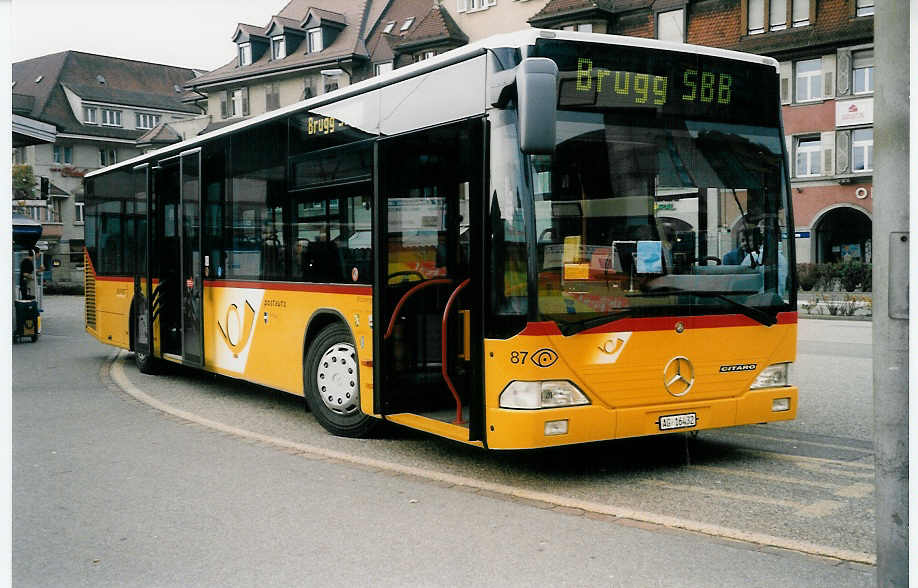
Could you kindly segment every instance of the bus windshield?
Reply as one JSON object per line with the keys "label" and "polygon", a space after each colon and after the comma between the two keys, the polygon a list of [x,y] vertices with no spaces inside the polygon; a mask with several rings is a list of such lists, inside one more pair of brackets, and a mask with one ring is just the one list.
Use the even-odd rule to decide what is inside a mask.
{"label": "bus windshield", "polygon": [[[554,154],[523,156],[518,182],[531,188],[532,206],[519,205],[502,236],[504,241],[527,240],[528,264],[508,260],[496,269],[504,272],[496,285],[504,291],[496,310],[525,308],[531,320],[555,321],[566,335],[622,317],[712,313],[742,313],[768,325],[774,322],[777,312],[791,307],[793,295],[785,165],[774,67],[631,48],[597,48],[551,40],[538,48],[558,63],[561,78]],[[511,258],[520,248],[506,242],[502,250]],[[533,218],[525,231],[525,217]],[[761,88],[753,92],[756,77]],[[528,287],[521,285],[524,271]]]}

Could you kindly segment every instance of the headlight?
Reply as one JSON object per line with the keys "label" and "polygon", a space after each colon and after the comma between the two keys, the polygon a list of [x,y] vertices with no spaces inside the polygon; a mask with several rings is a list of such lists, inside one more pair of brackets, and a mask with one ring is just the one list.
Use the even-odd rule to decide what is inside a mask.
{"label": "headlight", "polygon": [[783,387],[788,386],[788,369],[789,363],[779,363],[767,367],[760,373],[750,387],[750,389],[754,389],[778,387]]}
{"label": "headlight", "polygon": [[502,392],[499,399],[500,408],[523,409],[539,409],[583,405],[590,404],[589,400],[575,385],[567,381],[539,381],[535,382],[513,381]]}

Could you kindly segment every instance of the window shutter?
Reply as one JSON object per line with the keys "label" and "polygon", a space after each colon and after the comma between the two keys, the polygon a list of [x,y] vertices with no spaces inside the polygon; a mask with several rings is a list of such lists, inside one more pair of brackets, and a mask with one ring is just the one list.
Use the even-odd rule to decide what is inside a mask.
{"label": "window shutter", "polygon": [[796,169],[795,160],[796,156],[794,148],[795,143],[792,135],[786,135],[785,138],[789,174],[792,178],[796,176]]}
{"label": "window shutter", "polygon": [[783,62],[779,64],[780,74],[780,84],[781,104],[790,104],[792,100],[791,91],[792,62]]}
{"label": "window shutter", "polygon": [[836,65],[836,56],[832,54],[830,55],[824,55],[822,58],[822,71],[824,87],[823,94],[824,98],[831,98],[835,96],[835,89],[834,84]]}
{"label": "window shutter", "polygon": [[220,92],[220,96],[221,118],[228,118],[227,99],[227,91]]}
{"label": "window shutter", "polygon": [[821,144],[823,148],[823,166],[822,175],[829,176],[835,175],[834,155],[835,137],[835,131],[830,132],[821,133]]}
{"label": "window shutter", "polygon": [[249,113],[248,89],[248,88],[242,88],[242,107],[243,111],[242,115],[246,117]]}

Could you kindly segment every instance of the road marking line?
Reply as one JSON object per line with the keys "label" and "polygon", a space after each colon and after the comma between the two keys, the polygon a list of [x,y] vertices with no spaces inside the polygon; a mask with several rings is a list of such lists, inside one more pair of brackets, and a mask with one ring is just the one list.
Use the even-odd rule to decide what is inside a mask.
{"label": "road marking line", "polygon": [[776,506],[792,509],[794,513],[807,518],[820,518],[836,511],[843,507],[843,503],[832,500],[821,499],[809,504],[802,503],[776,498],[733,492],[706,487],[671,483],[656,479],[641,481],[643,483],[670,490],[693,493],[739,501]]}
{"label": "road marking line", "polygon": [[730,434],[740,436],[753,437],[765,440],[769,440],[792,444],[804,444],[819,447],[845,450],[869,454],[873,454],[873,449],[867,449],[847,446],[834,444],[779,437],[751,433],[731,431]]}
{"label": "road marking line", "polygon": [[693,465],[692,468],[715,473],[769,481],[774,482],[784,483],[808,486],[830,490],[837,491],[844,486],[837,483],[824,482],[777,476],[759,472],[755,472],[710,466]]}
{"label": "road marking line", "polygon": [[[874,470],[874,466],[872,463],[868,464],[852,461],[837,460],[828,458],[823,458],[795,455],[769,451],[744,448],[738,448],[737,451],[753,455],[791,461],[808,465],[800,467],[821,467],[817,464],[822,464]],[[864,474],[852,472],[847,472],[835,471],[836,474],[858,477],[868,476],[873,478],[874,474]]]}
{"label": "road marking line", "polygon": [[139,401],[162,412],[211,429],[316,457],[354,464],[433,481],[487,491],[513,498],[532,500],[584,511],[638,521],[766,546],[775,547],[819,556],[876,566],[876,555],[847,550],[685,519],[622,507],[580,500],[442,472],[375,459],[296,442],[243,429],[208,419],[157,400],[136,387],[127,377],[123,368],[125,353],[120,350],[111,360],[110,373],[113,381],[127,394]]}

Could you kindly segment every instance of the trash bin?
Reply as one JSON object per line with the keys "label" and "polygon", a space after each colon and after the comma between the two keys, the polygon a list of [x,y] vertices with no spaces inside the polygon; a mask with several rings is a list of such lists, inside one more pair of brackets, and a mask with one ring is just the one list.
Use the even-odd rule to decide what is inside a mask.
{"label": "trash bin", "polygon": [[16,312],[15,323],[15,329],[13,335],[13,341],[15,342],[24,337],[30,337],[32,342],[38,341],[39,333],[39,324],[40,316],[38,302],[37,300],[15,300],[15,307]]}

